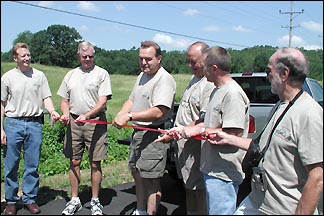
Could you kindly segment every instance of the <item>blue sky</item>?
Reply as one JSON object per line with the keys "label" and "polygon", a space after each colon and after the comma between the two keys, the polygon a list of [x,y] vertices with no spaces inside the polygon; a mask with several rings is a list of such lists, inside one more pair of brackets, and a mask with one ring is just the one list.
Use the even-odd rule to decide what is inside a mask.
{"label": "blue sky", "polygon": [[[187,46],[195,41],[200,40],[207,42],[211,46],[216,45],[239,50],[258,45],[266,45],[282,47],[289,45],[289,33],[291,1],[90,1],[23,1],[19,2],[1,1],[1,51],[6,52],[12,48],[12,43],[18,34],[27,30],[33,33],[43,30],[52,25],[64,25],[75,28],[84,39],[93,43],[97,46],[106,50],[130,49],[134,47],[138,48],[141,41],[148,40],[157,41],[163,50],[185,50]],[[292,1],[292,25],[291,47],[303,47],[307,49],[323,49],[323,1]]]}

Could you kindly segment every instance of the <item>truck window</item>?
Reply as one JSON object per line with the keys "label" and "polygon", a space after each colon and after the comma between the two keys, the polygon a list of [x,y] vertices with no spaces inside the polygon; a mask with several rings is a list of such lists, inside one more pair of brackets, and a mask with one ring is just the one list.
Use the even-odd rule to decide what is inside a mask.
{"label": "truck window", "polygon": [[242,77],[233,77],[234,80],[240,85],[247,95],[251,103],[275,103],[279,100],[278,96],[272,93],[271,90],[271,86],[269,82],[266,78],[267,77],[246,77],[240,76]]}

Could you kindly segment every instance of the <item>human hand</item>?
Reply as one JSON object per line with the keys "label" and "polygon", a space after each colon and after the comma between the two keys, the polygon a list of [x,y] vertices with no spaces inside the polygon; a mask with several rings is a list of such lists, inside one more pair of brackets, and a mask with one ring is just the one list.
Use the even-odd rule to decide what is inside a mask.
{"label": "human hand", "polygon": [[90,118],[88,117],[84,114],[82,114],[78,116],[75,120],[75,122],[81,122],[85,120],[88,120]]}
{"label": "human hand", "polygon": [[74,123],[75,121],[77,125],[81,125],[85,123],[85,121],[89,119],[89,117],[84,114],[79,115],[74,121]]}
{"label": "human hand", "polygon": [[181,132],[182,134],[182,128],[184,127],[174,127],[172,128],[168,130],[167,130],[163,133],[155,140],[153,141],[155,142],[159,142],[168,143],[172,141],[173,140],[177,140],[182,139]]}
{"label": "human hand", "polygon": [[185,127],[174,127],[172,128],[165,133],[171,136],[176,140],[178,140],[184,138],[183,135],[183,128]]}
{"label": "human hand", "polygon": [[2,145],[6,145],[7,144],[6,141],[7,139],[6,134],[2,128],[1,129],[1,143]]}
{"label": "human hand", "polygon": [[60,114],[54,110],[50,113],[51,120],[52,118],[55,122],[56,121],[60,119]]}
{"label": "human hand", "polygon": [[60,120],[59,118],[60,122],[64,124],[65,125],[67,125],[70,121],[69,116],[63,114],[60,118]]}
{"label": "human hand", "polygon": [[172,141],[174,139],[173,136],[166,133],[165,133],[163,134],[162,134],[159,136],[158,137],[156,140],[153,141],[156,142],[168,143]]}
{"label": "human hand", "polygon": [[128,115],[126,114],[128,113],[118,113],[114,119],[112,123],[112,127],[113,126],[119,129],[120,129],[125,125],[126,125],[129,119]]}
{"label": "human hand", "polygon": [[202,131],[202,127],[194,125],[190,125],[190,126],[183,127],[182,132],[181,130],[181,134],[182,138],[187,138],[197,136],[197,135],[201,135]]}
{"label": "human hand", "polygon": [[205,137],[207,137],[207,141],[208,141],[212,144],[228,144],[229,142],[229,137],[230,135],[228,133],[224,132],[221,130],[216,130],[212,132],[209,132],[207,136]]}

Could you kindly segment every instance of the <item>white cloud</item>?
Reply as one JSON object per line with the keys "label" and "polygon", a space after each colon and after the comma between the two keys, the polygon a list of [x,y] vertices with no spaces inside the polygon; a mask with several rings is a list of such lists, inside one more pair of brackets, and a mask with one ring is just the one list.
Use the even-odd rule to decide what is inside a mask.
{"label": "white cloud", "polygon": [[82,10],[89,11],[96,11],[100,10],[91,2],[89,1],[79,1],[79,3],[77,5],[78,8]]}
{"label": "white cloud", "polygon": [[124,5],[120,4],[116,5],[115,6],[115,7],[117,11],[121,11],[125,10],[125,9]]}
{"label": "white cloud", "polygon": [[239,26],[233,26],[232,30],[238,32],[249,32],[252,31],[248,29],[243,27],[242,25],[237,25]]}
{"label": "white cloud", "polygon": [[323,51],[323,46],[315,45],[305,45],[307,46],[303,46],[305,50],[315,50],[322,49]]}
{"label": "white cloud", "polygon": [[[293,35],[291,39],[291,47],[301,47],[305,45],[304,42],[304,41],[301,37],[295,36]],[[278,39],[279,44],[284,47],[288,47],[289,43],[289,35],[285,35]]]}
{"label": "white cloud", "polygon": [[155,35],[152,40],[158,43],[165,44],[166,44],[170,46],[177,48],[186,48],[192,43],[189,40],[179,39],[176,40],[174,39],[170,36],[163,34],[158,33],[158,34]]}
{"label": "white cloud", "polygon": [[311,31],[318,32],[324,33],[323,32],[323,23],[317,23],[313,21],[309,21],[305,22],[302,22],[301,25],[302,27],[307,29]]}
{"label": "white cloud", "polygon": [[[305,42],[301,37],[295,36],[293,35],[291,39],[291,47],[295,47],[300,48],[302,47],[307,50],[312,50],[323,49],[323,45],[310,45],[306,43]],[[278,39],[278,43],[283,47],[288,47],[289,45],[289,34]]]}
{"label": "white cloud", "polygon": [[79,27],[79,31],[82,32],[88,32],[89,30],[89,28],[85,25],[83,25]]}
{"label": "white cloud", "polygon": [[170,36],[162,34],[156,34],[153,38],[154,41],[158,43],[160,42],[163,43],[167,44],[171,44],[173,40]]}
{"label": "white cloud", "polygon": [[179,48],[186,48],[193,42],[188,41],[190,40],[178,39],[179,40],[175,40],[174,45],[173,43],[174,47]]}
{"label": "white cloud", "polygon": [[203,31],[212,32],[212,31],[217,32],[223,31],[221,30],[222,29],[217,26],[211,25],[210,25],[209,26],[205,26],[203,29]]}
{"label": "white cloud", "polygon": [[192,9],[188,9],[186,10],[182,13],[188,15],[193,16],[200,13],[198,10]]}
{"label": "white cloud", "polygon": [[47,7],[52,7],[54,5],[54,1],[40,1],[38,4],[38,6]]}

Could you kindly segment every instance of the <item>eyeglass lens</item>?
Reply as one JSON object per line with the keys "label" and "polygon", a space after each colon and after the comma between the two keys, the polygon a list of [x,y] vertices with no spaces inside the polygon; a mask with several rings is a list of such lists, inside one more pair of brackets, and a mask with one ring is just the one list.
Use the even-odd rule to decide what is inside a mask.
{"label": "eyeglass lens", "polygon": [[94,58],[94,55],[86,55],[81,57],[84,59],[88,59],[87,58],[91,59]]}

